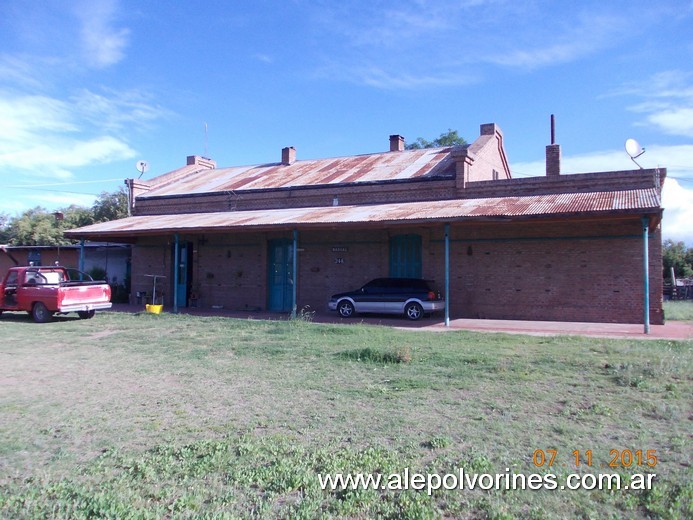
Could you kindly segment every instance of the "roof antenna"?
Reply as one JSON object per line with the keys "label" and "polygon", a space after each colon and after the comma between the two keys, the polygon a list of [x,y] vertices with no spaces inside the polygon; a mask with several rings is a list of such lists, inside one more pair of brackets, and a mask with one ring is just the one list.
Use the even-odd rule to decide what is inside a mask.
{"label": "roof antenna", "polygon": [[645,153],[645,148],[642,148],[638,142],[634,139],[630,138],[625,141],[625,149],[630,158],[640,169],[644,169],[635,159],[639,157]]}
{"label": "roof antenna", "polygon": [[204,157],[208,157],[208,125],[206,121],[204,124],[205,135],[204,152]]}

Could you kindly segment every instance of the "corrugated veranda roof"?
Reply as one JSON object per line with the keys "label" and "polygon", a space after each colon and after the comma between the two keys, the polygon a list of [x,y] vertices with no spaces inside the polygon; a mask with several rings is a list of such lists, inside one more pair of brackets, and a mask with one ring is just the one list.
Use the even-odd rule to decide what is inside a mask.
{"label": "corrugated veranda roof", "polygon": [[609,213],[634,213],[659,210],[661,205],[659,193],[656,188],[601,192],[533,195],[529,196],[480,198],[351,206],[337,206],[161,215],[135,216],[67,231],[65,236],[80,237],[159,235],[166,233],[204,231],[238,231],[256,228],[279,228],[382,223],[432,222],[436,221],[453,222],[488,217],[530,217]]}

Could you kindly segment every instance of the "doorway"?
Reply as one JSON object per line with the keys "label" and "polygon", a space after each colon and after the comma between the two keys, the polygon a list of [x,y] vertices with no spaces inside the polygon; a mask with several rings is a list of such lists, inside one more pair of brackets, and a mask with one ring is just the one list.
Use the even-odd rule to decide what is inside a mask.
{"label": "doorway", "polygon": [[[178,242],[178,265],[175,267],[178,269],[177,276],[177,283],[174,289],[177,299],[177,305],[180,307],[187,307],[191,290],[193,269],[193,244],[190,242]],[[175,244],[173,247],[173,262],[175,262]]]}
{"label": "doorway", "polygon": [[268,310],[275,312],[288,312],[292,310],[293,304],[293,245],[291,239],[275,239],[269,241],[268,262]]}
{"label": "doorway", "polygon": [[416,234],[403,234],[391,237],[390,242],[390,277],[399,278],[421,278],[422,274],[422,240],[420,235]]}

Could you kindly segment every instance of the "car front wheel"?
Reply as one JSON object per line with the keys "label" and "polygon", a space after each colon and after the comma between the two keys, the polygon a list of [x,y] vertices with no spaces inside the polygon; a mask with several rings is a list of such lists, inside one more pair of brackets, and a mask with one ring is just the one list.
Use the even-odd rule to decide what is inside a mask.
{"label": "car front wheel", "polygon": [[415,302],[410,302],[405,308],[405,314],[407,318],[413,321],[419,320],[423,315],[423,309],[421,305]]}
{"label": "car front wheel", "polygon": [[343,300],[338,303],[337,309],[340,316],[347,318],[353,316],[355,310],[353,304],[347,300]]}

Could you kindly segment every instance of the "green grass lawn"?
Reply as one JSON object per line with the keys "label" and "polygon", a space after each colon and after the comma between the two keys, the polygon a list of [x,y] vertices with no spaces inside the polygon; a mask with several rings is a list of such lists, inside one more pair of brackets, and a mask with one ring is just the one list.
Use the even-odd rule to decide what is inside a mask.
{"label": "green grass lawn", "polygon": [[[305,518],[328,517],[351,518],[566,518],[691,518],[693,493],[690,444],[693,391],[691,372],[693,342],[537,337],[457,331],[429,332],[361,325],[329,325],[302,321],[259,321],[169,315],[103,313],[88,321],[62,319],[36,326],[23,315],[3,315],[0,324],[0,517],[54,518]],[[652,490],[438,490],[430,494],[413,490],[320,490],[317,474],[332,472],[404,473],[406,467],[411,473],[470,474],[555,474],[560,483],[569,474],[656,473]],[[536,467],[535,451],[557,452],[553,466]],[[656,466],[646,466],[646,451],[655,449]],[[573,451],[580,453],[580,466],[576,468]],[[587,450],[591,450],[592,466],[587,467]],[[626,449],[635,455],[627,466]]]}
{"label": "green grass lawn", "polygon": [[693,321],[693,300],[678,300],[672,301],[663,301],[663,307],[666,320]]}

